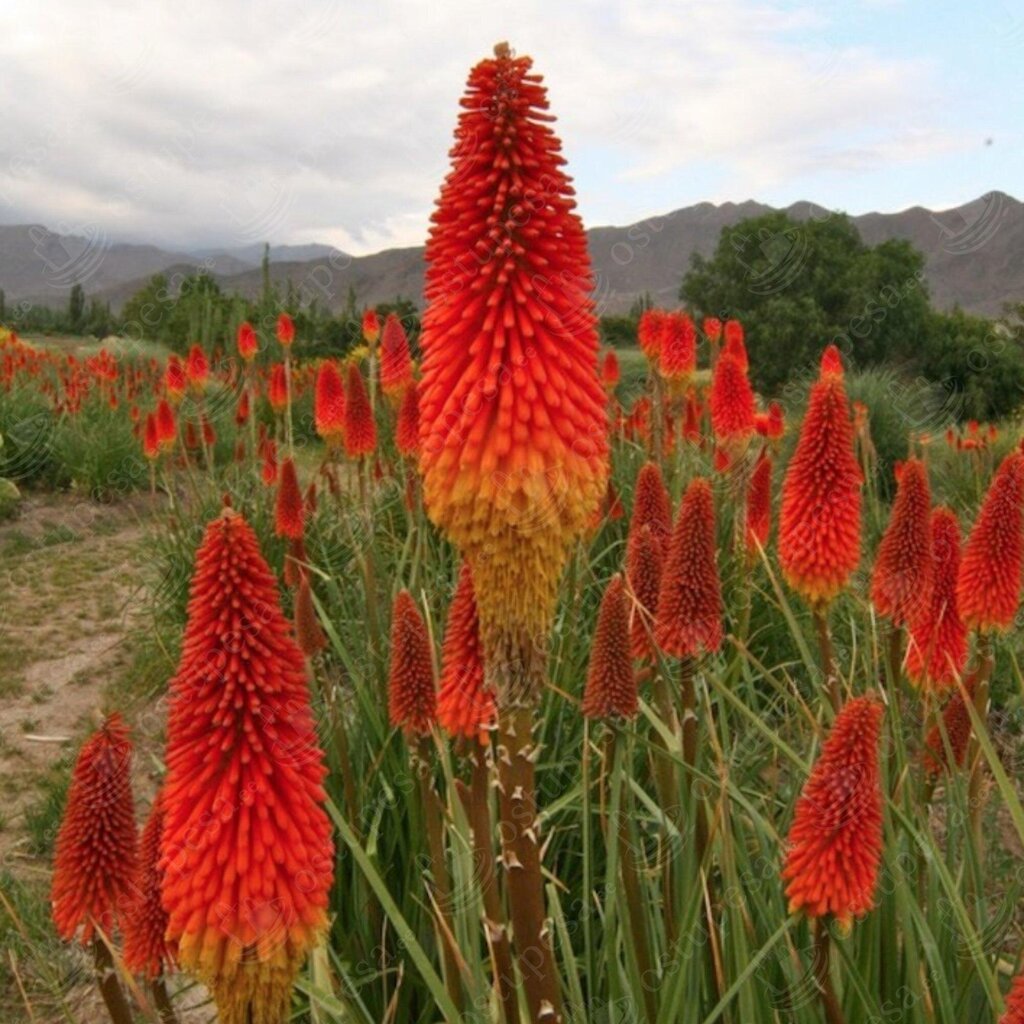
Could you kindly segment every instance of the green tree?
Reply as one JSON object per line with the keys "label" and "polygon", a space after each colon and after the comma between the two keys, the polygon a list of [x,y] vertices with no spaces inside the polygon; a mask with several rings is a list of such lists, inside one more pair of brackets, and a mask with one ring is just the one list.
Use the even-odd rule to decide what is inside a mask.
{"label": "green tree", "polygon": [[75,283],[72,287],[69,295],[68,310],[68,326],[72,332],[77,333],[81,331],[85,310],[85,296],[83,286],[79,283]]}

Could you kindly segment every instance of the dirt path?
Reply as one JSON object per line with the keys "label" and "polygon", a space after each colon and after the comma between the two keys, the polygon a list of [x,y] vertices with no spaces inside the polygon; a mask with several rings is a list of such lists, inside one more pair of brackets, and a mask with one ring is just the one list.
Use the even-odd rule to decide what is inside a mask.
{"label": "dirt path", "polygon": [[67,494],[28,499],[19,518],[0,527],[0,770],[7,783],[5,800],[0,810],[0,856],[14,869],[28,842],[24,812],[39,796],[40,783],[71,754],[94,713],[104,707],[104,690],[130,668],[142,583],[144,522],[152,514],[147,502],[140,500],[102,506]]}

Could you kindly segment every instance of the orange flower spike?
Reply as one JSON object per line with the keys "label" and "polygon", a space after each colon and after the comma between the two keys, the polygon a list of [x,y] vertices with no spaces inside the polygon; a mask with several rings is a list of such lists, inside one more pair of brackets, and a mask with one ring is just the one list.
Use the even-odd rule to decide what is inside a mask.
{"label": "orange flower spike", "polygon": [[638,344],[651,364],[658,363],[665,320],[668,314],[663,310],[650,308],[646,310],[641,314],[638,324]]}
{"label": "orange flower spike", "polygon": [[75,766],[57,839],[51,890],[51,912],[59,936],[68,941],[78,936],[83,946],[91,941],[98,925],[108,937],[123,920],[131,902],[134,885],[138,844],[130,777],[132,750],[127,728],[119,714],[113,713],[81,747]]}
{"label": "orange flower spike", "polygon": [[486,731],[492,727],[496,718],[494,695],[485,687],[483,654],[472,574],[468,564],[463,562],[449,612],[442,650],[441,681],[437,704],[437,722],[452,736],[479,737],[481,743],[486,742]]}
{"label": "orange flower spike", "polygon": [[[500,47],[496,57],[482,61],[471,72],[457,131],[452,170],[442,188],[426,249],[426,307],[420,339],[423,357],[419,402],[423,498],[431,519],[449,535],[473,566],[482,633],[487,653],[536,647],[535,638],[548,634],[558,582],[571,542],[584,532],[605,492],[608,472],[607,400],[597,368],[598,344],[587,243],[547,110],[546,92],[527,59]],[[519,676],[530,694],[537,691],[541,657],[532,652]],[[466,252],[491,252],[488,261],[466,261]],[[542,204],[528,200],[534,194],[545,196]]]}
{"label": "orange flower spike", "polygon": [[779,552],[782,569],[791,587],[812,604],[825,606],[838,594],[859,562],[861,521],[861,471],[854,453],[852,426],[838,349],[830,345],[823,356],[821,377],[812,388],[798,443],[788,467],[783,487],[779,531]]}
{"label": "orange flower spike", "polygon": [[344,384],[336,363],[332,360],[325,360],[319,367],[316,378],[314,402],[314,417],[317,434],[331,447],[337,447],[341,444],[344,432],[345,401]]}
{"label": "orange flower spike", "polygon": [[853,918],[866,914],[873,905],[882,847],[882,796],[877,755],[884,706],[874,696],[864,696],[849,700],[837,716],[798,801],[790,831],[782,874],[791,913],[800,910],[813,918],[831,914],[843,931],[849,929]]}
{"label": "orange flower spike", "polygon": [[302,538],[304,533],[304,509],[302,496],[293,459],[287,456],[281,465],[275,507],[275,532],[277,536],[297,540]]}
{"label": "orange flower spike", "polygon": [[381,333],[378,314],[374,308],[369,308],[364,311],[361,328],[364,341],[372,348],[376,343],[379,338]]}
{"label": "orange flower spike", "polygon": [[164,387],[171,400],[176,403],[183,397],[188,385],[188,379],[185,368],[178,356],[174,354],[169,356],[164,376]]}
{"label": "orange flower spike", "polygon": [[613,349],[609,349],[606,353],[601,365],[601,379],[606,391],[610,393],[614,392],[621,378],[621,371],[618,357],[616,353]]}
{"label": "orange flower spike", "polygon": [[143,449],[145,457],[151,461],[155,460],[160,454],[160,435],[156,418],[152,412],[146,415],[143,439]]}
{"label": "orange flower spike", "polygon": [[419,432],[418,389],[416,383],[412,382],[403,394],[396,425],[395,436],[396,447],[400,454],[407,457],[415,457],[419,451]]}
{"label": "orange flower spike", "polygon": [[926,468],[920,459],[913,458],[906,461],[898,471],[898,489],[887,528],[876,555],[871,585],[871,596],[877,612],[891,619],[894,625],[902,626],[915,620],[930,605],[933,571],[930,491]]}
{"label": "orange flower spike", "polygon": [[674,389],[682,388],[696,367],[696,330],[690,317],[684,313],[668,313],[663,316],[658,358],[659,373]]}
{"label": "orange flower spike", "polygon": [[236,339],[237,349],[241,358],[247,362],[251,362],[257,353],[258,347],[258,340],[254,329],[251,323],[244,321],[238,327]]}
{"label": "orange flower spike", "polygon": [[745,543],[749,561],[752,565],[759,558],[759,549],[764,549],[767,545],[771,527],[771,495],[773,466],[771,458],[766,451],[761,451],[751,476],[746,498],[745,527]]}
{"label": "orange flower spike", "polygon": [[721,337],[723,326],[720,319],[713,317],[707,317],[703,320],[702,329],[707,339],[712,345],[716,345],[719,341]]}
{"label": "orange flower spike", "polygon": [[1024,968],[1014,978],[1006,999],[1005,1013],[1000,1017],[998,1024],[1024,1024]]}
{"label": "orange flower spike", "polygon": [[175,414],[169,403],[166,399],[161,399],[158,404],[155,417],[157,433],[160,447],[165,450],[173,449],[177,438],[177,426]]}
{"label": "orange flower spike", "polygon": [[306,955],[325,934],[334,855],[323,785],[325,771],[310,704],[305,661],[280,606],[277,583],[261,553],[254,531],[238,513],[228,507],[208,525],[196,559],[181,657],[171,688],[163,803],[165,816],[160,866],[164,872],[163,905],[168,914],[167,940],[177,943],[178,966],[198,977],[213,993],[221,1024],[282,1024],[289,1012],[291,986]]}
{"label": "orange flower spike", "polygon": [[602,598],[592,645],[585,691],[582,704],[582,713],[589,718],[634,718],[638,712],[637,684],[633,668],[628,607],[621,574],[617,574],[610,581]]}
{"label": "orange flower spike", "polygon": [[1008,630],[1012,626],[1019,605],[1024,547],[1024,455],[1015,451],[1005,458],[993,478],[965,547],[958,575],[957,598],[960,615],[968,629],[975,629],[983,633]]}
{"label": "orange flower spike", "polygon": [[711,486],[705,478],[695,478],[689,485],[681,503],[661,577],[654,633],[656,643],[667,654],[680,657],[718,650],[721,643],[723,609],[719,577],[715,557],[715,518]]}
{"label": "orange flower spike", "polygon": [[194,344],[188,354],[185,366],[186,375],[190,386],[197,392],[203,392],[207,385],[210,371],[208,359],[201,346]]}
{"label": "orange flower spike", "polygon": [[168,918],[161,901],[163,874],[159,862],[164,819],[161,797],[159,792],[151,807],[148,819],[142,833],[133,898],[128,910],[124,924],[124,962],[127,969],[148,979],[158,978],[174,962],[173,950],[165,940]]}
{"label": "orange flower spike", "polygon": [[724,342],[721,352],[721,356],[734,358],[739,364],[744,373],[748,373],[749,367],[748,354],[745,345],[745,334],[742,324],[736,320],[727,320],[724,326]]}
{"label": "orange flower spike", "polygon": [[776,401],[772,401],[769,405],[767,413],[766,436],[770,441],[776,441],[781,439],[785,431],[785,419],[783,410],[780,404]]}
{"label": "orange flower spike", "polygon": [[350,458],[360,458],[373,454],[377,443],[376,426],[365,384],[358,365],[354,362],[349,365],[345,403],[345,418],[344,441],[346,453]]}
{"label": "orange flower spike", "polygon": [[327,646],[327,641],[318,621],[307,572],[300,572],[294,606],[294,618],[296,642],[306,657],[311,657]]}
{"label": "orange flower spike", "polygon": [[276,336],[278,341],[283,347],[288,348],[293,344],[295,337],[295,328],[293,319],[288,313],[283,312],[279,314],[276,323]]}
{"label": "orange flower spike", "polygon": [[755,430],[755,406],[754,395],[745,369],[726,347],[716,362],[713,374],[710,398],[711,422],[716,438],[721,445],[731,448],[745,444]]}
{"label": "orange flower spike", "polygon": [[[932,726],[928,733],[922,753],[922,760],[926,771],[931,775],[937,775],[949,767],[946,744],[947,740],[956,767],[963,767],[972,730],[972,722],[962,693],[957,689],[949,698],[942,711],[942,721],[946,736],[945,741],[938,724]],[[965,686],[969,699],[973,699],[974,689],[974,679],[965,680]]]}
{"label": "orange flower spike", "polygon": [[655,539],[659,543],[667,544],[672,528],[670,501],[660,468],[656,463],[646,462],[638,472],[634,492],[633,508],[630,521],[630,535],[639,532],[643,526],[649,526]]}
{"label": "orange flower spike", "polygon": [[393,312],[387,316],[381,336],[380,367],[380,388],[387,397],[398,399],[413,382],[413,371],[407,335],[399,319]]}
{"label": "orange flower spike", "polygon": [[408,736],[429,734],[436,717],[437,705],[430,640],[420,612],[408,591],[404,589],[396,597],[393,608],[390,641],[391,656],[389,678],[389,717],[392,725],[403,729]]}
{"label": "orange flower spike", "polygon": [[651,642],[659,599],[664,553],[664,541],[655,536],[650,525],[645,524],[636,532],[631,527],[627,544],[627,578],[634,601],[630,613],[630,634],[633,657],[652,661],[656,655]]}
{"label": "orange flower spike", "polygon": [[286,370],[284,363],[277,363],[272,367],[268,390],[268,399],[274,412],[278,414],[283,413],[287,405],[288,389]]}

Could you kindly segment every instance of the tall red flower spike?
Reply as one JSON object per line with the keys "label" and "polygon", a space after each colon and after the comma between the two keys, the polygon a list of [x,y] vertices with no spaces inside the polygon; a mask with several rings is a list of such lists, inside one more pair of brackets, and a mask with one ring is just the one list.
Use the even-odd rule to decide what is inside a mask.
{"label": "tall red flower spike", "polygon": [[658,353],[658,366],[660,374],[672,386],[678,389],[683,387],[696,368],[696,330],[690,317],[684,313],[669,313],[664,315],[661,327],[661,335]]}
{"label": "tall red flower spike", "polygon": [[395,433],[395,441],[398,452],[403,456],[410,457],[417,455],[419,448],[419,420],[418,387],[413,381],[404,392],[398,414]]}
{"label": "tall red flower spike", "polygon": [[957,590],[958,609],[965,625],[980,632],[1005,631],[1011,627],[1019,605],[1024,551],[1024,454],[1013,452],[1005,458],[993,478],[965,547],[959,571]]}
{"label": "tall red flower spike", "polygon": [[295,335],[295,328],[294,323],[290,315],[285,312],[281,312],[278,317],[276,324],[276,337],[280,344],[285,347],[290,347],[294,341]]}
{"label": "tall red flower spike", "polygon": [[630,612],[630,632],[633,657],[654,661],[655,653],[651,639],[653,633],[662,576],[662,564],[665,548],[664,542],[655,535],[650,525],[645,524],[638,530],[631,529],[628,537],[626,567],[628,583],[634,600]]}
{"label": "tall red flower spike", "polygon": [[381,389],[385,395],[397,399],[413,383],[413,370],[408,341],[405,330],[396,314],[390,313],[386,319],[381,336],[380,363],[380,381]]}
{"label": "tall red flower spike", "polygon": [[158,977],[174,962],[173,948],[165,940],[168,918],[161,901],[161,893],[164,875],[159,863],[164,821],[161,793],[153,801],[141,839],[134,895],[124,922],[124,962],[127,970],[150,979]]}
{"label": "tall red flower spike", "polygon": [[176,418],[173,410],[166,399],[161,399],[158,404],[155,417],[160,447],[167,450],[174,448],[177,436],[177,427]]}
{"label": "tall red flower spike", "polygon": [[1006,1000],[1005,1013],[1000,1017],[999,1024],[1024,1024],[1024,968],[1017,973],[1013,981]]}
{"label": "tall red flower spike", "polygon": [[160,453],[160,434],[156,418],[152,412],[146,415],[144,430],[143,441],[143,449],[145,457],[151,461],[156,459]]}
{"label": "tall red flower spike", "polygon": [[352,458],[360,458],[373,454],[377,441],[375,421],[363,378],[358,365],[354,362],[348,366],[347,389],[345,401],[345,426],[344,439],[346,454]]}
{"label": "tall red flower spike", "polygon": [[327,640],[320,626],[316,613],[307,572],[301,572],[299,576],[294,605],[295,634],[298,645],[306,657],[312,657],[327,645]]}
{"label": "tall red flower spike", "polygon": [[274,412],[280,414],[286,409],[288,394],[288,383],[285,364],[277,363],[272,366],[267,395],[271,406]]}
{"label": "tall red flower spike", "polygon": [[723,326],[721,320],[715,317],[706,317],[703,322],[702,327],[704,333],[710,343],[715,344],[720,340]]}
{"label": "tall red flower spike", "polygon": [[670,501],[660,468],[656,463],[648,462],[639,469],[634,489],[633,508],[630,521],[630,534],[637,532],[645,525],[649,526],[656,540],[667,544],[672,528]]}
{"label": "tall red flower spike", "polygon": [[315,386],[314,407],[314,417],[317,434],[331,447],[340,447],[344,432],[345,398],[343,381],[337,365],[333,360],[325,360],[318,369]]}
{"label": "tall red flower spike", "polygon": [[391,724],[404,730],[407,735],[428,735],[436,717],[437,703],[430,641],[420,612],[408,591],[403,589],[396,597],[393,607],[390,639],[389,712]]}
{"label": "tall red flower spike", "polygon": [[59,936],[69,941],[78,935],[83,945],[90,942],[98,925],[109,938],[117,924],[122,924],[129,908],[134,888],[137,853],[137,835],[130,777],[132,747],[127,728],[119,714],[113,713],[82,747],[76,762],[57,839],[51,893],[52,915]]}
{"label": "tall red flower spike", "polygon": [[628,610],[622,576],[617,574],[610,581],[602,598],[592,644],[586,684],[582,705],[582,713],[589,718],[634,718],[638,711],[637,684],[633,668]]}
{"label": "tall red flower spike", "polygon": [[239,354],[245,362],[250,362],[256,355],[258,348],[258,342],[255,330],[249,321],[243,321],[238,327],[236,344]]}
{"label": "tall red flower spike", "polygon": [[621,378],[621,372],[619,360],[616,353],[613,349],[609,349],[606,353],[601,365],[601,376],[602,382],[605,388],[609,393],[614,392]]}
{"label": "tall red flower spike", "polygon": [[[950,766],[946,745],[947,740],[955,767],[963,767],[972,731],[972,723],[963,694],[958,688],[949,698],[942,711],[942,722],[946,737],[945,741],[938,724],[932,726],[927,735],[922,756],[924,767],[929,774],[937,775]],[[973,700],[975,683],[974,677],[970,677],[964,684],[968,699]]]}
{"label": "tall red flower spike", "polygon": [[375,309],[369,308],[364,311],[362,322],[362,332],[364,340],[372,347],[376,343],[380,336],[380,327],[378,315]]}
{"label": "tall red flower spike", "polygon": [[656,644],[668,654],[681,657],[717,650],[721,643],[723,609],[719,577],[715,557],[715,520],[711,486],[705,478],[695,478],[689,485],[681,503],[661,578],[654,632]]}
{"label": "tall red flower spike", "polygon": [[293,459],[287,456],[281,464],[275,505],[275,532],[277,536],[300,540],[304,534],[304,510],[302,496]]}
{"label": "tall red flower spike", "polygon": [[641,314],[638,324],[638,344],[650,363],[654,364],[659,360],[661,343],[665,324],[665,320],[668,315],[666,311],[658,309],[651,308],[646,310]]}
{"label": "tall red flower spike", "polygon": [[485,687],[483,654],[472,574],[468,564],[463,561],[449,612],[442,650],[442,665],[440,689],[437,704],[437,721],[452,736],[478,737],[485,743],[486,731],[494,724],[496,716],[494,694]]}
{"label": "tall red flower spike", "polygon": [[164,375],[164,387],[171,400],[176,403],[181,399],[187,389],[188,379],[184,366],[177,355],[173,354],[169,356]]}
{"label": "tall red flower spike", "polygon": [[745,369],[737,359],[724,349],[714,366],[710,398],[711,423],[718,443],[728,448],[734,448],[747,443],[755,428],[755,406],[754,395]]}
{"label": "tall red flower spike", "polygon": [[915,618],[911,621],[907,649],[907,672],[911,681],[922,687],[944,689],[953,686],[962,672],[968,654],[967,630],[959,614],[956,597],[956,588],[960,562],[960,532],[958,519],[951,510],[939,506],[931,514],[933,583],[929,602],[919,608]]}
{"label": "tall red flower spike", "polygon": [[751,476],[746,498],[745,523],[745,546],[749,558],[753,563],[759,556],[759,549],[766,548],[771,528],[771,493],[773,468],[771,458],[766,451],[761,451]]}
{"label": "tall red flower spike", "polygon": [[422,320],[420,403],[421,468],[426,509],[472,564],[484,643],[489,664],[522,665],[516,686],[532,695],[539,689],[544,660],[537,641],[548,634],[559,579],[571,542],[582,534],[605,493],[608,470],[606,396],[597,372],[597,337],[586,236],[577,215],[558,140],[548,123],[546,92],[527,57],[515,57],[503,46],[471,71],[456,134],[452,170],[442,188],[426,249],[426,309]]}
{"label": "tall red flower spike", "polygon": [[171,686],[164,792],[165,821],[160,866],[164,872],[163,905],[169,916],[166,938],[178,944],[178,966],[195,975],[212,991],[222,1024],[283,1024],[289,1009],[291,987],[303,960],[325,932],[334,853],[323,785],[325,771],[310,704],[304,658],[281,611],[276,581],[260,551],[254,531],[238,513],[228,508],[209,524],[196,558],[181,659]]}
{"label": "tall red flower spike", "polygon": [[796,449],[787,470],[783,488],[779,532],[779,552],[782,569],[790,586],[813,605],[825,606],[838,594],[859,562],[861,521],[861,471],[854,453],[853,432],[839,351],[832,345],[824,352],[820,378],[811,389],[808,406]]}
{"label": "tall red flower spike", "polygon": [[887,528],[878,549],[871,582],[871,597],[878,614],[889,617],[897,627],[914,621],[930,603],[933,575],[931,513],[931,498],[926,468],[920,459],[907,459],[898,470],[898,489]]}
{"label": "tall red flower spike", "polygon": [[736,320],[727,320],[724,326],[724,343],[721,353],[721,357],[731,357],[736,359],[744,373],[748,372],[749,366],[749,361],[745,343],[745,334],[742,324]]}
{"label": "tall red flower spike", "polygon": [[795,817],[789,833],[783,874],[790,912],[802,910],[811,918],[832,914],[841,929],[849,929],[853,918],[867,913],[873,904],[882,846],[882,796],[877,759],[883,707],[873,695],[851,699],[840,711],[796,805]]}
{"label": "tall red flower spike", "polygon": [[201,391],[205,389],[209,376],[209,364],[206,354],[200,345],[194,343],[191,347],[186,360],[185,369],[189,383],[195,391]]}

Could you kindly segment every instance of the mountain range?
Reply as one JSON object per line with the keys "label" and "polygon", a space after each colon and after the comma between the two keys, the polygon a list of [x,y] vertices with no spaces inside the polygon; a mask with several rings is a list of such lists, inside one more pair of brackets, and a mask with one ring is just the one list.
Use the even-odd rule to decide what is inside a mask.
{"label": "mountain range", "polygon": [[[74,283],[81,283],[87,295],[110,302],[115,311],[155,273],[165,273],[172,282],[203,267],[227,290],[255,298],[262,288],[262,243],[237,248],[171,252],[152,245],[113,242],[97,227],[66,235],[37,225],[0,225],[0,284],[8,303],[24,301],[63,306]],[[998,314],[1005,303],[1024,301],[1024,203],[997,190],[953,209],[933,211],[918,206],[893,214],[869,213],[851,218],[866,243],[873,245],[887,239],[907,239],[924,253],[933,305],[944,310],[957,304],[974,313]],[[649,292],[657,304],[673,305],[692,254],[711,255],[724,228],[774,208],[748,200],[741,203],[700,203],[623,227],[595,227],[588,234],[601,313],[622,313],[640,296]],[[325,244],[270,247],[271,279],[283,287],[289,280],[305,299],[313,298],[335,310],[342,308],[351,287],[363,306],[404,296],[422,302],[423,247],[394,249],[356,258]],[[798,221],[830,216],[828,209],[809,202],[797,202],[784,211]]]}

